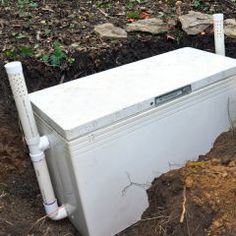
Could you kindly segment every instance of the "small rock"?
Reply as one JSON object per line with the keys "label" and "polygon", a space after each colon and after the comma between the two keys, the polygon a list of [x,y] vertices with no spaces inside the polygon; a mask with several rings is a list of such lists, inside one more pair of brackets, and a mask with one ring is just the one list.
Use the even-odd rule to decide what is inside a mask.
{"label": "small rock", "polygon": [[69,46],[73,48],[77,48],[81,45],[78,43],[73,43]]}
{"label": "small rock", "polygon": [[177,15],[181,15],[182,13],[182,8],[183,2],[182,1],[178,1],[175,3],[176,7],[176,13]]}
{"label": "small rock", "polygon": [[193,180],[189,175],[185,180],[185,184],[186,188],[192,188],[193,184]]}
{"label": "small rock", "polygon": [[236,167],[236,160],[234,160],[230,162],[228,166],[231,167]]}
{"label": "small rock", "polygon": [[202,32],[207,29],[207,28],[213,24],[213,21],[212,16],[198,12],[192,11],[189,12],[189,13],[185,15],[179,16],[179,19],[182,25],[182,29],[189,35],[196,35]]}
{"label": "small rock", "polygon": [[215,220],[214,222],[213,220],[212,226],[215,228],[219,228],[223,225],[222,224],[219,220]]}
{"label": "small rock", "polygon": [[227,156],[227,155],[221,158],[221,164],[224,165],[229,165],[229,164],[231,160],[231,156]]}
{"label": "small rock", "polygon": [[223,178],[226,178],[228,176],[227,172],[223,172],[222,175]]}
{"label": "small rock", "polygon": [[211,162],[212,165],[219,165],[221,162],[222,161],[218,158],[212,158],[210,162]]}
{"label": "small rock", "polygon": [[148,9],[145,11],[151,15],[155,12],[154,11],[150,9]]}
{"label": "small rock", "polygon": [[167,32],[170,28],[171,27],[175,26],[176,22],[174,21],[172,21],[167,23],[162,20],[163,19],[155,18],[151,18],[149,19],[139,20],[137,21],[127,25],[127,31],[129,32],[134,31],[147,32],[153,34],[158,34],[162,33]]}
{"label": "small rock", "polygon": [[71,14],[67,16],[69,17],[68,18],[74,19],[75,17],[76,19],[76,14]]}
{"label": "small rock", "polygon": [[98,25],[94,27],[95,32],[97,32],[101,37],[108,38],[127,38],[127,33],[124,29],[117,27],[110,23],[106,23],[104,24]]}
{"label": "small rock", "polygon": [[231,38],[236,38],[236,19],[226,19],[224,22],[225,26],[224,27],[225,35]]}

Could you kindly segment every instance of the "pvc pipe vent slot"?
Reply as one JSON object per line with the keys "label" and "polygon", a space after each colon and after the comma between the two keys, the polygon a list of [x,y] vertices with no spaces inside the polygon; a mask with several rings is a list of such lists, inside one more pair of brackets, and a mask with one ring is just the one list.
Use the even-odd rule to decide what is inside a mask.
{"label": "pvc pipe vent slot", "polygon": [[14,88],[16,92],[19,97],[23,97],[27,96],[27,91],[25,86],[23,82],[22,83],[21,75],[19,74],[14,74],[16,75],[12,75],[12,76],[11,80],[12,79],[11,83]]}
{"label": "pvc pipe vent slot", "polygon": [[5,65],[6,70],[9,78],[10,84],[12,88],[13,94],[15,98],[17,97],[21,98],[23,97],[27,97],[28,95],[27,87],[26,86],[21,62],[17,61],[13,61]]}

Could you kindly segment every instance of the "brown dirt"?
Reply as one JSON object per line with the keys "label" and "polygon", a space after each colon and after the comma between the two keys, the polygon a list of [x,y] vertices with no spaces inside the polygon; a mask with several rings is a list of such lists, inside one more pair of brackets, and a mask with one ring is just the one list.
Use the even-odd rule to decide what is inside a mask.
{"label": "brown dirt", "polygon": [[[182,32],[179,25],[169,33],[158,36],[138,33],[132,34],[125,41],[100,39],[93,31],[94,25],[108,21],[122,27],[127,23],[127,12],[145,10],[152,16],[175,17],[174,1],[147,1],[135,2],[132,7],[126,5],[130,1],[100,1],[99,6],[97,1],[33,1],[38,3],[38,8],[32,8],[27,5],[21,10],[15,1],[5,1],[5,5],[0,5],[0,33],[1,37],[0,54],[0,194],[0,235],[80,235],[68,221],[53,222],[45,218],[40,195],[33,170],[20,128],[14,103],[3,66],[4,62],[17,59],[22,61],[29,91],[33,91],[85,76],[94,73],[182,47],[189,46],[214,52],[213,36],[209,33],[204,36],[188,36]],[[154,181],[152,186],[148,191],[150,206],[143,215],[143,220],[127,230],[121,235],[220,235],[236,235],[235,230],[236,219],[234,207],[235,191],[235,173],[233,163],[236,138],[230,133],[226,133],[218,139],[214,148],[207,156],[202,156],[197,163],[188,163],[186,167],[163,175]],[[236,7],[229,1],[221,1],[202,1],[198,7],[191,1],[184,1],[183,12],[193,9],[209,13],[223,11],[228,18],[234,16]],[[59,67],[54,67],[40,60],[45,53],[52,53],[52,43],[59,39],[66,54],[76,59],[74,64],[70,65],[64,60]],[[226,43],[227,55],[236,58],[235,40],[227,39]],[[179,223],[183,202],[183,191],[186,186],[186,212],[183,224]],[[31,48],[33,53],[29,56],[20,54],[19,50],[24,46]],[[18,53],[12,57],[6,53],[12,50]]]}
{"label": "brown dirt", "polygon": [[[142,219],[134,225],[118,235],[125,236],[145,235],[149,236],[166,235],[185,236],[219,235],[236,236],[236,209],[235,205],[236,191],[236,135],[230,131],[221,135],[216,141],[212,150],[206,155],[200,157],[198,161],[194,162],[187,162],[186,166],[180,169],[171,171],[162,175],[153,181],[152,186],[148,191],[149,201],[150,205],[143,215]],[[180,222],[184,204],[186,210],[184,217],[183,223]],[[186,197],[186,203],[183,202]]]}
{"label": "brown dirt", "polygon": [[[109,40],[101,39],[98,35],[94,33],[94,26],[101,23],[110,22],[116,25],[124,28],[129,20],[129,13],[139,13],[143,12],[147,13],[149,17],[155,17],[160,16],[166,19],[177,19],[176,15],[175,0],[151,1],[124,0],[118,1],[105,0],[97,1],[59,1],[51,0],[47,1],[33,0],[21,0],[21,2],[32,2],[38,4],[34,7],[30,4],[17,4],[18,1],[8,0],[0,1],[0,33],[1,37],[0,52],[1,50],[0,59],[4,61],[26,58],[32,58],[38,61],[46,54],[50,54],[53,50],[52,45],[55,40],[59,41],[63,49],[68,56],[72,56],[76,52],[91,50],[103,50],[118,46],[130,40],[119,40],[113,39]],[[182,13],[186,13],[190,10],[195,10],[211,14],[218,12],[223,12],[227,18],[234,17],[236,6],[231,0],[210,0],[206,1],[198,0],[184,0],[181,9]],[[65,60],[60,66],[63,70],[68,67],[68,64]],[[178,41],[179,34],[173,39]],[[136,38],[141,36],[144,34],[136,34]],[[27,53],[23,48],[27,47]]]}

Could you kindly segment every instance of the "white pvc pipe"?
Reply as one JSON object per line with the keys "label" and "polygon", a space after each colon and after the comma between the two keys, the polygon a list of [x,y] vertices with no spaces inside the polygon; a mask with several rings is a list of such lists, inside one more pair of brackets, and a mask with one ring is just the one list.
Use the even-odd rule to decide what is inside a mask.
{"label": "white pvc pipe", "polygon": [[51,219],[55,220],[59,220],[67,217],[67,213],[64,206],[59,207],[54,192],[48,169],[45,157],[44,151],[49,148],[49,144],[48,140],[46,136],[40,137],[38,131],[32,110],[32,107],[28,95],[27,87],[26,86],[21,62],[12,62],[5,65],[8,76],[13,94],[25,136],[25,138],[29,148],[31,160],[32,160],[35,171],[40,189],[42,195],[44,207],[47,214]]}
{"label": "white pvc pipe", "polygon": [[215,49],[215,53],[220,55],[225,56],[225,44],[224,27],[224,15],[222,14],[214,14],[213,17],[214,27],[214,31]]}

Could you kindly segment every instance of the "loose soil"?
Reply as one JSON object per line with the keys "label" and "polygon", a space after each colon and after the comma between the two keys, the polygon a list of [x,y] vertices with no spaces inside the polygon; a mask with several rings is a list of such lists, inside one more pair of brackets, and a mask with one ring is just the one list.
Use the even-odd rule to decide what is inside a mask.
{"label": "loose soil", "polygon": [[[93,31],[94,24],[110,22],[122,27],[128,22],[127,11],[146,11],[152,16],[164,15],[164,17],[175,17],[174,1],[145,1],[133,4],[132,9],[127,5],[127,1],[76,1],[33,1],[38,3],[38,8],[32,8],[27,5],[22,9],[13,1],[5,1],[6,5],[0,5],[0,29],[1,41],[0,50],[4,53],[0,53],[0,199],[0,235],[80,235],[68,221],[53,222],[44,217],[41,197],[19,123],[15,106],[3,66],[5,62],[17,59],[22,61],[28,88],[30,92],[68,81],[165,52],[186,46],[202,49],[210,52],[214,51],[213,35],[210,31],[204,35],[188,36],[182,31],[179,25],[169,33],[156,36],[138,33],[130,34],[126,40],[105,40],[98,37]],[[188,162],[184,168],[166,173],[155,180],[148,192],[150,207],[144,212],[142,220],[119,235],[138,235],[142,236],[155,235],[236,235],[235,188],[236,184],[235,153],[236,135],[229,131],[218,138],[212,150],[205,156],[201,156],[198,162]],[[184,1],[183,12],[193,9],[209,13],[224,12],[227,18],[234,16],[236,7],[229,1],[197,1],[203,3],[198,6],[191,1]],[[45,53],[52,52],[52,44],[55,40],[59,40],[64,51],[76,61],[71,65],[64,60],[59,67],[54,67],[40,60]],[[236,58],[235,40],[226,38],[227,55]],[[24,45],[33,50],[32,56],[19,53]],[[182,224],[180,220],[184,205],[186,209]],[[8,53],[17,51],[16,56]],[[187,201],[183,204],[185,197]]]}
{"label": "loose soil", "polygon": [[[196,236],[207,235],[236,235],[236,208],[235,204],[236,190],[236,135],[231,131],[221,135],[216,141],[211,151],[206,155],[199,157],[199,160],[194,162],[190,161],[181,169],[169,171],[153,181],[151,188],[148,190],[149,206],[143,214],[142,219],[130,228],[119,234],[119,236],[131,236],[142,235],[153,236],[164,235],[187,236],[192,235]],[[183,207],[186,209],[184,214]]]}

